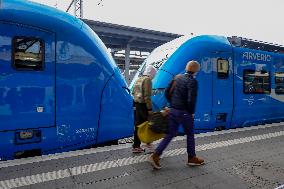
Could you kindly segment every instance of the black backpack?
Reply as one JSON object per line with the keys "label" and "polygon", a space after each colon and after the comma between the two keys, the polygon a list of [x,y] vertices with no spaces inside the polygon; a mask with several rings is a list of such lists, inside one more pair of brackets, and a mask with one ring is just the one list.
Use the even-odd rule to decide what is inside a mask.
{"label": "black backpack", "polygon": [[176,82],[175,79],[173,79],[168,86],[165,91],[165,96],[169,103],[171,100],[171,99],[175,86]]}
{"label": "black backpack", "polygon": [[168,86],[165,91],[165,96],[169,103],[171,100],[171,99],[174,89],[175,89],[176,81],[177,78],[182,76],[183,75],[179,74],[175,76],[173,80],[172,78],[172,80]]}

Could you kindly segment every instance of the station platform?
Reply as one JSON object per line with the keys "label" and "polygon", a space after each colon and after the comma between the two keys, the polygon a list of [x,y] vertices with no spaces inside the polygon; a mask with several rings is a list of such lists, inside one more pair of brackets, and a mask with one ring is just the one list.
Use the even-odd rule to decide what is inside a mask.
{"label": "station platform", "polygon": [[185,189],[247,189],[257,189],[261,188],[274,189],[284,189],[284,122],[264,125],[242,128],[198,134],[195,135],[196,139],[196,147],[197,155],[205,159],[206,165],[195,167],[190,167],[186,165],[187,156],[186,151],[186,142],[183,136],[176,137],[168,147],[162,157],[161,161],[162,169],[158,170],[154,170],[148,161],[149,151],[136,155],[131,153],[131,143],[123,144],[112,146],[81,150],[77,151],[30,158],[0,162],[0,189],[11,189],[15,188],[28,189],[131,189]]}

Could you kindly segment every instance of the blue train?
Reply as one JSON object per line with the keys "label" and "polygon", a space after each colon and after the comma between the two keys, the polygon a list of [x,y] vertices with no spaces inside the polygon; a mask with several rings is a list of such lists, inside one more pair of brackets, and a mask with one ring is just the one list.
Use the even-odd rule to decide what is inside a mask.
{"label": "blue train", "polygon": [[148,57],[142,65],[133,80],[131,87],[138,76],[142,73],[146,66],[150,64],[158,69],[157,73],[153,81],[153,94],[152,98],[155,109],[158,110],[168,105],[164,95],[165,89],[174,76],[180,73],[184,73],[186,63],[190,60],[197,60],[201,65],[201,69],[196,78],[199,83],[198,97],[195,118],[195,126],[196,132],[202,132],[217,129],[225,129],[255,125],[282,121],[284,117],[284,47],[239,37],[228,37],[205,35],[194,37],[181,37],[165,44],[155,49]]}
{"label": "blue train", "polygon": [[123,137],[127,137],[133,135],[133,100],[128,90],[127,85],[113,59],[100,39],[89,27],[80,20],[68,14],[50,7],[27,1],[17,0],[0,0],[0,140],[0,159],[4,160],[72,150],[116,140]]}

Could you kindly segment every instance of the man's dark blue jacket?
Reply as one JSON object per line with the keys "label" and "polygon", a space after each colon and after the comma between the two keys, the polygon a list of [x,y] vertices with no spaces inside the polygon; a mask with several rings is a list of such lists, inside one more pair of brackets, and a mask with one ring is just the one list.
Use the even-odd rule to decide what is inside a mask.
{"label": "man's dark blue jacket", "polygon": [[[195,109],[197,97],[198,84],[196,79],[189,73],[184,73],[186,74],[181,74],[176,76],[174,80],[175,80],[175,85],[170,98],[170,103],[172,108],[180,110],[187,110],[190,114],[194,114],[195,113]],[[173,82],[172,80],[172,82],[168,88],[170,88]]]}

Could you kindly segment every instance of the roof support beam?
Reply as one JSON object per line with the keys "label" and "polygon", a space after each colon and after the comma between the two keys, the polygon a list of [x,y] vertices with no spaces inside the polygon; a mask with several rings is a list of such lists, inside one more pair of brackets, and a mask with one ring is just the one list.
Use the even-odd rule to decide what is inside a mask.
{"label": "roof support beam", "polygon": [[131,45],[127,44],[125,50],[125,71],[124,73],[125,79],[128,85],[130,84],[129,70],[130,64],[130,46]]}

